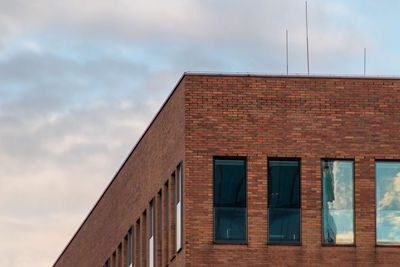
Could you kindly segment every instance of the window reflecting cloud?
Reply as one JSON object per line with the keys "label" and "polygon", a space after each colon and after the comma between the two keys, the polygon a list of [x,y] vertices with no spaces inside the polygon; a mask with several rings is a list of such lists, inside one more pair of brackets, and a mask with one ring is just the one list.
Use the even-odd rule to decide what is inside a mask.
{"label": "window reflecting cloud", "polygon": [[354,243],[354,226],[353,195],[353,161],[343,160],[323,160],[322,163],[323,185],[323,243],[328,244],[350,244]]}
{"label": "window reflecting cloud", "polygon": [[385,245],[400,245],[400,162],[376,162],[376,208],[377,206],[376,215],[376,223],[377,243]]}

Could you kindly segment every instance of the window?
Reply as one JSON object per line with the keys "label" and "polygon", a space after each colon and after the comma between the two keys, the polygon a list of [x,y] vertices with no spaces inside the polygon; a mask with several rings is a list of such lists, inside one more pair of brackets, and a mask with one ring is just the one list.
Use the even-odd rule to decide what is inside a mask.
{"label": "window", "polygon": [[163,209],[162,204],[163,206],[162,195],[162,191],[161,189],[158,193],[158,198],[157,196],[158,202],[158,214],[157,219],[159,228],[158,229],[158,247],[157,251],[158,255],[157,256],[159,259],[160,263],[162,263],[162,257],[163,249],[162,251],[163,237]]}
{"label": "window", "polygon": [[123,267],[123,263],[122,258],[123,260],[122,255],[122,244],[120,243],[118,247],[118,251],[119,265],[117,266],[122,267]]}
{"label": "window", "polygon": [[400,245],[400,161],[375,161],[376,199],[376,241],[378,245]]}
{"label": "window", "polygon": [[182,166],[183,165],[179,164],[176,171],[176,181],[175,185],[176,191],[175,189],[176,195],[176,245],[176,250],[177,252],[181,249],[182,245]]}
{"label": "window", "polygon": [[154,267],[154,255],[155,257],[154,250],[154,232],[155,228],[154,211],[154,199],[150,202],[149,217],[149,267]]}
{"label": "window", "polygon": [[353,161],[349,160],[322,160],[322,244],[333,245],[345,245],[354,244],[354,207],[353,202],[354,196],[353,183],[354,185],[353,170]]}
{"label": "window", "polygon": [[147,266],[147,229],[147,222],[146,211],[144,211],[142,215],[142,236],[142,255],[141,259],[143,260],[143,266]]}
{"label": "window", "polygon": [[123,265],[126,267],[127,267],[129,253],[128,250],[128,235],[125,235],[124,240],[123,250],[124,256],[125,261]]}
{"label": "window", "polygon": [[141,249],[140,242],[141,244],[140,233],[140,219],[138,219],[136,223],[136,266],[140,267],[141,265]]}
{"label": "window", "polygon": [[117,259],[116,252],[115,250],[112,256],[112,265],[113,267],[117,267],[117,262],[116,261]]}
{"label": "window", "polygon": [[165,253],[165,262],[168,262],[169,258],[169,239],[170,241],[169,234],[169,226],[170,228],[169,215],[170,204],[169,195],[169,185],[168,180],[165,184],[165,202],[166,200],[165,209],[165,229],[166,231],[165,238],[166,236],[165,241],[166,246]]}
{"label": "window", "polygon": [[301,208],[300,199],[300,159],[270,159],[268,163],[268,235],[269,243],[274,244],[300,244],[300,212]]}
{"label": "window", "polygon": [[106,264],[105,262],[104,267],[110,267],[110,259],[107,259]]}
{"label": "window", "polygon": [[247,205],[246,198],[246,160],[243,158],[214,158],[214,242],[221,242],[230,243],[239,242],[246,242],[247,238],[246,227]]}
{"label": "window", "polygon": [[132,263],[133,256],[132,258],[133,250],[133,244],[132,240],[133,230],[131,227],[128,232],[128,235],[126,236],[127,242],[126,241],[127,247],[126,252],[127,250],[126,257],[126,266],[129,267],[133,266],[133,261]]}

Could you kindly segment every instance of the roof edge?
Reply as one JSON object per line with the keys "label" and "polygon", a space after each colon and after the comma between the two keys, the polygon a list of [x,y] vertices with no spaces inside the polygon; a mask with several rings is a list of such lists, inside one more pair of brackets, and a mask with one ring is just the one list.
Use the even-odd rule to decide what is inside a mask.
{"label": "roof edge", "polygon": [[126,158],[123,162],[118,170],[115,174],[112,179],[95,204],[77,230],[74,234],[73,236],[65,247],[60,254],[53,265],[53,267],[57,264],[60,259],[72,242],[79,232],[90,216],[101,200],[123,168],[141,141],[142,140],[161,112],[172,96],[183,80],[187,73],[185,71],[181,76],[176,84],[173,89],[167,97],[156,114],[153,118],[150,123],[131,150]]}
{"label": "roof edge", "polygon": [[309,75],[300,73],[290,74],[282,74],[284,73],[276,74],[257,73],[241,72],[222,72],[224,73],[216,72],[195,72],[189,71],[183,73],[174,87],[150,123],[136,143],[126,158],[123,162],[118,170],[115,174],[110,182],[86,217],[63,250],[62,251],[52,266],[55,266],[77,235],[92,213],[99,203],[127,162],[156,119],[170,99],[185,77],[186,76],[201,76],[242,77],[259,77],[282,78],[310,78],[333,79],[358,79],[367,80],[371,79],[376,80],[400,80],[400,76],[375,76],[353,75],[337,75],[315,74],[311,74]]}
{"label": "roof edge", "polygon": [[204,76],[237,77],[249,77],[282,78],[307,78],[330,79],[353,79],[372,80],[370,79],[377,80],[400,80],[400,75],[371,75],[363,76],[365,75],[347,74],[315,74],[293,73],[294,74],[279,73],[272,74],[264,73],[237,72],[196,72],[191,71],[189,72],[185,72],[183,76]]}

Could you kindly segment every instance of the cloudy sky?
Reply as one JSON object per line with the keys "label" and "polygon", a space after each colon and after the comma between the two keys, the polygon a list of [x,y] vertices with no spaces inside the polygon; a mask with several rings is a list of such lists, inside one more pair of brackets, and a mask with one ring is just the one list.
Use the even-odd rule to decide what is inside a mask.
{"label": "cloudy sky", "polygon": [[[304,1],[296,0],[263,1],[187,0],[183,1],[129,0],[68,0],[0,0],[0,266],[48,266],[52,265],[99,197],[184,71],[222,72],[284,73],[286,69],[285,60],[285,29],[289,30],[289,73],[306,73]],[[394,0],[372,1],[309,0],[310,72],[316,74],[347,74],[358,75],[363,73],[363,49],[367,46],[367,75],[400,75],[400,41],[398,33],[400,3]]]}

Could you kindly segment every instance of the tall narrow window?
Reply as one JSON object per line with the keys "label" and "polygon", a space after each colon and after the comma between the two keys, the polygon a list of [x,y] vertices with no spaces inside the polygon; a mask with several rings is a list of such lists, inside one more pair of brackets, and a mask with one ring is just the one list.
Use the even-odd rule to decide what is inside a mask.
{"label": "tall narrow window", "polygon": [[169,234],[170,223],[169,220],[169,214],[170,204],[169,195],[170,197],[169,190],[169,185],[168,180],[165,184],[165,198],[166,202],[165,209],[166,216],[165,214],[166,219],[165,220],[166,238],[165,242],[166,246],[165,253],[165,262],[168,262],[169,258],[169,239],[170,241]]}
{"label": "tall narrow window", "polygon": [[322,229],[322,240],[323,244],[334,245],[348,245],[354,243],[354,207],[353,202],[354,196],[353,183],[354,185],[353,170],[353,161],[349,160],[322,160]]}
{"label": "tall narrow window", "polygon": [[142,216],[143,220],[142,227],[142,243],[143,241],[142,250],[143,250],[142,253],[143,253],[142,258],[143,262],[143,266],[147,266],[147,251],[148,253],[147,244],[147,220],[146,211],[144,211]]}
{"label": "tall narrow window", "polygon": [[378,245],[400,245],[400,161],[376,161],[375,165],[376,197],[376,241]]}
{"label": "tall narrow window", "polygon": [[268,163],[268,225],[269,243],[274,244],[300,244],[300,178],[300,161],[297,159],[271,159]]}
{"label": "tall narrow window", "polygon": [[123,263],[122,252],[122,244],[120,243],[118,247],[118,267],[123,267]]}
{"label": "tall narrow window", "polygon": [[180,250],[182,246],[182,166],[180,163],[177,168],[176,175],[176,181],[175,185],[176,189],[176,238],[176,251]]}
{"label": "tall narrow window", "polygon": [[110,259],[107,259],[106,264],[105,262],[104,267],[110,267]]}
{"label": "tall narrow window", "polygon": [[128,232],[127,239],[127,245],[126,262],[126,266],[128,267],[132,267],[133,265],[133,260],[132,262],[133,256],[133,244],[132,240],[133,230],[131,227]]}
{"label": "tall narrow window", "polygon": [[247,212],[246,189],[246,160],[243,158],[214,158],[214,242],[226,242],[230,243],[235,242],[246,242],[247,238],[246,220]]}
{"label": "tall narrow window", "polygon": [[154,199],[150,202],[149,217],[149,240],[148,244],[149,246],[149,267],[154,267],[154,259],[155,255],[154,252],[154,230],[155,226],[154,213]]}
{"label": "tall narrow window", "polygon": [[113,267],[117,267],[117,262],[116,261],[117,259],[116,252],[115,250],[112,256],[112,265]]}
{"label": "tall narrow window", "polygon": [[158,193],[158,198],[157,196],[158,202],[158,213],[157,217],[158,227],[157,240],[158,244],[157,253],[157,258],[159,262],[159,264],[162,264],[162,257],[163,251],[162,247],[163,241],[163,206],[162,195],[162,191],[161,189]]}
{"label": "tall narrow window", "polygon": [[141,235],[140,226],[140,219],[138,219],[136,223],[136,266],[140,267],[141,265],[141,245],[140,247],[141,242],[140,233]]}
{"label": "tall narrow window", "polygon": [[124,252],[124,257],[125,261],[124,266],[127,267],[128,267],[128,263],[129,251],[128,235],[129,234],[125,235],[124,240],[124,248],[123,246]]}

